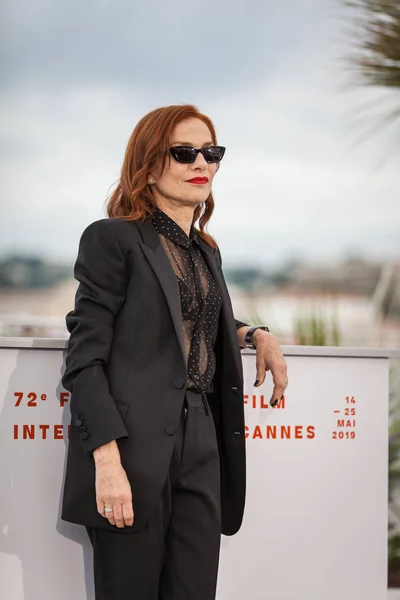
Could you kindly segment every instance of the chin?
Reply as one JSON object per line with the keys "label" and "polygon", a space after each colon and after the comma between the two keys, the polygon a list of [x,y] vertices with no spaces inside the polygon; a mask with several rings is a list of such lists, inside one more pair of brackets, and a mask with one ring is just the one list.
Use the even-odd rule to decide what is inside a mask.
{"label": "chin", "polygon": [[195,192],[192,197],[198,201],[200,202],[204,202],[208,197],[210,192],[208,190],[206,194],[203,190],[198,190],[196,194]]}
{"label": "chin", "polygon": [[199,205],[205,202],[207,198],[207,197],[203,198],[200,198],[194,199],[194,203],[197,205]]}

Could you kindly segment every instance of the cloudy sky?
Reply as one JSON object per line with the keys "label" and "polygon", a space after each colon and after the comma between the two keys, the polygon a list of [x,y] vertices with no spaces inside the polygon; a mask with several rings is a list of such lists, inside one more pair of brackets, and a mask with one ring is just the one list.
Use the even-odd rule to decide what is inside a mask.
{"label": "cloudy sky", "polygon": [[295,257],[313,260],[338,259],[350,253],[377,259],[400,256],[400,230],[398,170],[400,140],[394,124],[373,137],[358,139],[394,101],[388,94],[355,87],[343,58],[351,49],[347,31],[350,21],[339,5],[342,0],[286,0],[282,3],[253,0],[215,0],[211,3],[182,0],[134,2],[126,0],[34,0],[11,0],[2,7],[0,39],[1,65],[0,114],[0,257],[12,252],[35,254],[49,259],[74,261],[80,234],[87,224],[105,216],[105,196],[118,178],[127,141],[138,120],[155,107],[190,102],[213,119],[219,142],[228,148],[213,186],[216,207],[208,229],[220,244],[225,265],[252,263],[276,266]]}

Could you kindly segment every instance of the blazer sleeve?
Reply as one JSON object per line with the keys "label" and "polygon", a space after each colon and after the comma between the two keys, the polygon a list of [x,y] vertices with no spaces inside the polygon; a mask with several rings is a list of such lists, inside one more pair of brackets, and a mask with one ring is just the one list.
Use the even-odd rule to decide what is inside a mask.
{"label": "blazer sleeve", "polygon": [[[216,249],[217,256],[217,260],[222,272],[222,259],[220,251],[218,245]],[[243,326],[247,326],[250,327],[250,325],[244,322],[242,322],[238,320],[235,317],[236,330]]]}
{"label": "blazer sleeve", "polygon": [[79,427],[81,444],[85,453],[89,454],[96,448],[112,440],[129,436],[123,421],[110,393],[104,367],[107,363],[113,336],[113,324],[125,300],[127,281],[126,262],[118,240],[113,219],[100,219],[87,226],[80,238],[77,258],[74,267],[74,277],[79,283],[76,293],[74,309],[66,315],[65,320],[70,336],[68,342],[64,373],[61,380],[64,387],[71,392],[71,409],[72,425]]}

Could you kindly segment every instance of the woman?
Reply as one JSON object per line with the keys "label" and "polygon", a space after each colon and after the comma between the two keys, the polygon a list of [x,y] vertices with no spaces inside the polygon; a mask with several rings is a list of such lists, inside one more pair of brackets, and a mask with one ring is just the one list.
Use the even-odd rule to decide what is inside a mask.
{"label": "woman", "polygon": [[274,336],[264,327],[253,328],[235,319],[222,271],[220,249],[204,228],[213,213],[212,181],[226,149],[218,145],[212,121],[190,104],[158,108],[141,119],[128,142],[119,185],[108,201],[108,218],[90,223],[81,236],[74,274],[79,283],[74,308],[65,318],[70,335],[62,384],[71,392],[71,426],[61,518],[85,526],[93,546],[96,600],[210,600],[215,598],[221,533],[233,536],[241,526],[245,498],[245,451],[242,368],[240,347],[257,347],[257,386],[264,382],[266,370],[271,370],[275,383],[271,406],[281,398],[287,384],[285,360]]}

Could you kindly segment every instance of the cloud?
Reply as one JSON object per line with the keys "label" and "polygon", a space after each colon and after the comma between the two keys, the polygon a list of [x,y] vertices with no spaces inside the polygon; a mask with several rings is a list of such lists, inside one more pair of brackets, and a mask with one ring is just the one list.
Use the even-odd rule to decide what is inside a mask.
{"label": "cloud", "polygon": [[156,3],[139,6],[118,2],[53,4],[40,0],[34,5],[18,0],[12,6],[10,37],[7,41],[11,67],[0,98],[1,180],[0,226],[0,253],[13,248],[74,260],[79,234],[90,221],[105,216],[104,203],[107,191],[118,178],[126,143],[138,119],[157,106],[191,101],[214,120],[219,140],[228,149],[213,187],[217,206],[208,230],[220,241],[225,261],[273,261],[297,252],[336,254],[351,246],[378,254],[395,252],[398,233],[397,176],[393,162],[377,174],[374,170],[378,147],[392,149],[385,135],[355,147],[350,110],[371,96],[364,90],[340,93],[340,72],[330,68],[337,58],[331,40],[338,34],[337,23],[324,4],[291,0],[272,9],[266,3],[218,2],[212,6]]}
{"label": "cloud", "polygon": [[3,24],[4,44],[8,59],[8,68],[3,74],[3,81],[9,84],[14,80],[61,86],[72,84],[129,84],[132,88],[146,86],[183,91],[189,87],[198,92],[205,89],[221,90],[230,87],[237,88],[269,76],[301,55],[300,46],[304,56],[313,43],[320,41],[330,24],[318,3],[287,0],[283,6],[257,0],[217,0],[208,5],[187,2],[187,0],[132,2],[125,0],[80,2],[76,0],[68,2],[49,0],[38,0],[33,4],[27,0],[15,0],[9,7],[9,23]]}

